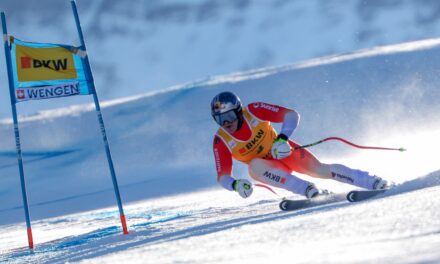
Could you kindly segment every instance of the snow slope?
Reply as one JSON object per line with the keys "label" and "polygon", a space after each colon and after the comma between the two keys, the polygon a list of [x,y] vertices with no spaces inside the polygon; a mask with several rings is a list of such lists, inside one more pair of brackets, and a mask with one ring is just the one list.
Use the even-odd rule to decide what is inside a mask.
{"label": "snow slope", "polygon": [[[58,263],[79,261],[97,263],[263,263],[270,261],[280,263],[436,263],[440,258],[438,250],[440,245],[439,218],[439,199],[432,199],[440,194],[440,171],[398,187],[391,197],[355,204],[344,202],[286,213],[276,210],[278,201],[265,193],[258,193],[251,199],[243,200],[231,195],[225,195],[223,190],[198,191],[183,195],[172,196],[165,199],[154,199],[131,204],[125,208],[130,220],[130,234],[124,237],[115,221],[117,209],[104,209],[39,221],[34,224],[35,235],[39,237],[40,243],[32,254],[26,248],[3,251],[3,260],[9,263]],[[2,227],[2,242],[8,242],[8,248],[15,248],[20,233],[15,226]]]}
{"label": "snow slope", "polygon": [[[209,263],[264,262],[278,260],[283,263],[358,262],[434,262],[440,259],[437,249],[440,243],[439,205],[440,179],[438,159],[440,123],[438,78],[440,39],[424,41],[372,49],[344,55],[321,58],[296,64],[220,76],[154,93],[104,102],[103,112],[131,234],[121,235],[115,202],[93,106],[83,105],[41,112],[35,115],[21,117],[20,129],[24,153],[25,169],[36,250],[30,255],[26,248],[26,237],[11,121],[6,119],[0,121],[0,242],[1,260],[12,262],[52,262],[79,261],[107,263],[117,261],[148,263]],[[328,136],[341,136],[359,144],[409,148],[407,153],[357,150],[339,143],[324,143],[311,149],[323,162],[339,162],[377,174],[403,184],[390,197],[353,205],[344,202],[290,213],[280,213],[277,207],[278,198],[264,189],[257,189],[254,196],[246,200],[217,186],[211,148],[213,134],[216,127],[209,114],[209,102],[216,93],[225,90],[235,91],[244,102],[263,101],[294,107],[301,115],[301,124],[293,136],[299,143],[309,143]],[[313,180],[322,186],[338,192],[348,191],[351,187],[331,182]],[[237,164],[234,168],[235,177],[246,177],[246,168]],[[281,190],[276,191],[282,196],[294,196]]]}

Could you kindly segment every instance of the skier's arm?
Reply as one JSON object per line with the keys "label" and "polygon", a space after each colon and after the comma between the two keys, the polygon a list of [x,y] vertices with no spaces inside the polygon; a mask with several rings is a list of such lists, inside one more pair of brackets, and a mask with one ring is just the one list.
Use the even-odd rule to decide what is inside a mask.
{"label": "skier's arm", "polygon": [[231,153],[223,141],[217,136],[215,136],[213,146],[214,155],[217,174],[217,180],[220,185],[226,189],[231,191],[234,190],[233,187],[234,178],[232,176],[232,155]]}
{"label": "skier's arm", "polygon": [[217,179],[219,184],[226,189],[232,191],[236,191],[243,198],[247,198],[252,194],[253,190],[252,183],[245,179],[239,179],[235,180],[232,176],[232,155],[230,151],[222,140],[215,135],[213,147],[215,159],[217,174]]}
{"label": "skier's arm", "polygon": [[281,135],[284,135],[286,140],[292,135],[294,131],[297,127],[298,126],[300,117],[298,113],[294,110],[287,112],[284,116],[284,118],[280,133],[279,132],[279,137],[281,137]]}
{"label": "skier's arm", "polygon": [[276,123],[282,123],[282,126],[279,137],[283,138],[286,140],[290,137],[298,125],[300,118],[299,114],[295,110],[276,105],[259,102],[248,104],[248,108],[250,112],[260,119]]}

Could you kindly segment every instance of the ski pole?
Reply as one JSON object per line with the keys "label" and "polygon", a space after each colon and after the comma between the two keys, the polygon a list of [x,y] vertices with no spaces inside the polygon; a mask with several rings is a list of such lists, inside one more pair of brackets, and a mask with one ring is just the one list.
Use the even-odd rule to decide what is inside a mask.
{"label": "ski pole", "polygon": [[263,184],[258,184],[258,183],[253,186],[255,186],[264,188],[270,191],[274,194],[278,196],[279,198],[279,194],[274,191],[273,189],[268,186]]}
{"label": "ski pole", "polygon": [[310,144],[299,146],[292,149],[294,150],[306,148],[317,145],[326,141],[333,140],[338,140],[342,142],[357,148],[364,149],[386,150],[391,150],[400,151],[402,152],[407,150],[404,148],[391,148],[379,147],[365,146],[361,146],[353,143],[349,141],[339,137],[329,137],[327,138],[326,138]]}

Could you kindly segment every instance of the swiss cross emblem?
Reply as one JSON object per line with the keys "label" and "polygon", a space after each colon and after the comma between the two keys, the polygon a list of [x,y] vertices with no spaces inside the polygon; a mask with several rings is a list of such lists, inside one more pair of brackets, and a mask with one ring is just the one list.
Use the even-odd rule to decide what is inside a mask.
{"label": "swiss cross emblem", "polygon": [[25,98],[25,94],[24,90],[16,90],[16,95],[18,99],[23,99]]}

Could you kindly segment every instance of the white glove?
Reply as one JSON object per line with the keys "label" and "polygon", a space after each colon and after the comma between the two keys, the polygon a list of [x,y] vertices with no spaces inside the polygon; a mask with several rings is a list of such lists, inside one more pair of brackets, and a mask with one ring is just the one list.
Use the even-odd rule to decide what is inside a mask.
{"label": "white glove", "polygon": [[232,185],[234,190],[237,191],[242,198],[247,198],[252,195],[253,189],[252,185],[248,180],[244,179],[238,179],[240,180],[235,180]]}
{"label": "white glove", "polygon": [[277,138],[273,143],[272,145],[271,152],[273,158],[276,159],[282,159],[288,157],[291,153],[292,152],[290,144],[287,141],[287,140],[281,138]]}

